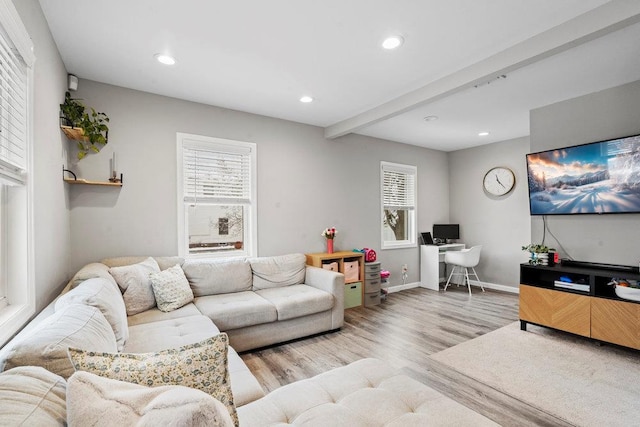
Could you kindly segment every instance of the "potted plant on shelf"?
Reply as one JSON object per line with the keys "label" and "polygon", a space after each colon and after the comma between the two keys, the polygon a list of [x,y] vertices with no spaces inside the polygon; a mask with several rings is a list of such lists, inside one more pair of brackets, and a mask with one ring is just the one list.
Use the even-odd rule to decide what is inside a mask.
{"label": "potted plant on shelf", "polygon": [[548,265],[548,255],[550,251],[555,251],[555,248],[550,248],[543,244],[528,244],[530,245],[522,246],[522,250],[530,253],[529,264],[534,265]]}
{"label": "potted plant on shelf", "polygon": [[60,104],[61,116],[61,126],[66,135],[71,139],[77,141],[78,151],[77,159],[82,160],[90,150],[97,153],[108,141],[108,126],[109,118],[105,113],[97,112],[92,107],[90,115],[86,110],[85,106],[77,99],[71,98],[70,93],[66,91],[64,104]]}

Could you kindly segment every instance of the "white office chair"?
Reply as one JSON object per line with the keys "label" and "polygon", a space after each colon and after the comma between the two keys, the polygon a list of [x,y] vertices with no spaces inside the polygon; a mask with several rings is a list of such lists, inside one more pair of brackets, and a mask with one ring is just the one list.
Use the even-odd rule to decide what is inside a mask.
{"label": "white office chair", "polygon": [[[452,266],[452,269],[445,286],[444,290],[445,292],[450,283],[452,276],[462,276],[463,278],[462,284],[467,284],[470,296],[471,295],[471,291],[468,268],[472,270],[472,276],[475,276],[476,280],[480,282],[474,267],[478,265],[479,263],[482,246],[478,245],[471,248],[458,251],[445,251],[445,263]],[[484,292],[483,284],[479,284],[483,292]]]}

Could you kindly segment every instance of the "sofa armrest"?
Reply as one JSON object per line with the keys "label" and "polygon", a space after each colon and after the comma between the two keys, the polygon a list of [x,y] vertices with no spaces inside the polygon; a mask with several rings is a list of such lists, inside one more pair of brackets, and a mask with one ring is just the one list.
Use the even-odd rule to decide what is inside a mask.
{"label": "sofa armrest", "polygon": [[342,327],[344,322],[344,275],[333,271],[311,266],[306,266],[305,284],[332,294],[334,298],[334,305],[332,309],[332,329],[337,329]]}

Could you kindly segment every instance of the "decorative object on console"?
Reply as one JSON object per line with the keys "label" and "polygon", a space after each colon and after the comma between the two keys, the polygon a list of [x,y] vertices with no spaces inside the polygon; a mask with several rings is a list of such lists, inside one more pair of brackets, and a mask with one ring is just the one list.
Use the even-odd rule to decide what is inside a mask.
{"label": "decorative object on console", "polygon": [[534,265],[549,265],[549,251],[555,251],[555,248],[550,248],[543,244],[531,244],[524,246],[523,245],[521,249],[530,253],[529,264]]}
{"label": "decorative object on console", "polygon": [[337,231],[335,227],[330,227],[332,228],[327,228],[322,232],[322,236],[326,238],[327,242],[327,253],[331,254],[332,253],[334,252],[334,248],[333,241],[337,233]]}

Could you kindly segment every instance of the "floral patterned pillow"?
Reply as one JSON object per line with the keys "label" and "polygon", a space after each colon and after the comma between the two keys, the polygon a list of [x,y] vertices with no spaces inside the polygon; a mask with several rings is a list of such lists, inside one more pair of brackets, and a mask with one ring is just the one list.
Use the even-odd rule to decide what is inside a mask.
{"label": "floral patterned pillow", "polygon": [[169,312],[177,309],[193,301],[194,296],[188,281],[181,266],[178,264],[163,271],[155,273],[151,273],[149,276],[155,297],[156,302],[159,309],[164,312]]}
{"label": "floral patterned pillow", "polygon": [[238,425],[238,419],[231,389],[227,358],[228,352],[228,337],[224,332],[216,336],[197,343],[153,353],[139,353],[135,354],[119,353],[102,353],[69,348],[69,356],[76,371],[86,371],[101,376],[151,387],[169,385],[179,385],[198,389],[207,393],[224,404],[228,410],[236,426]]}

